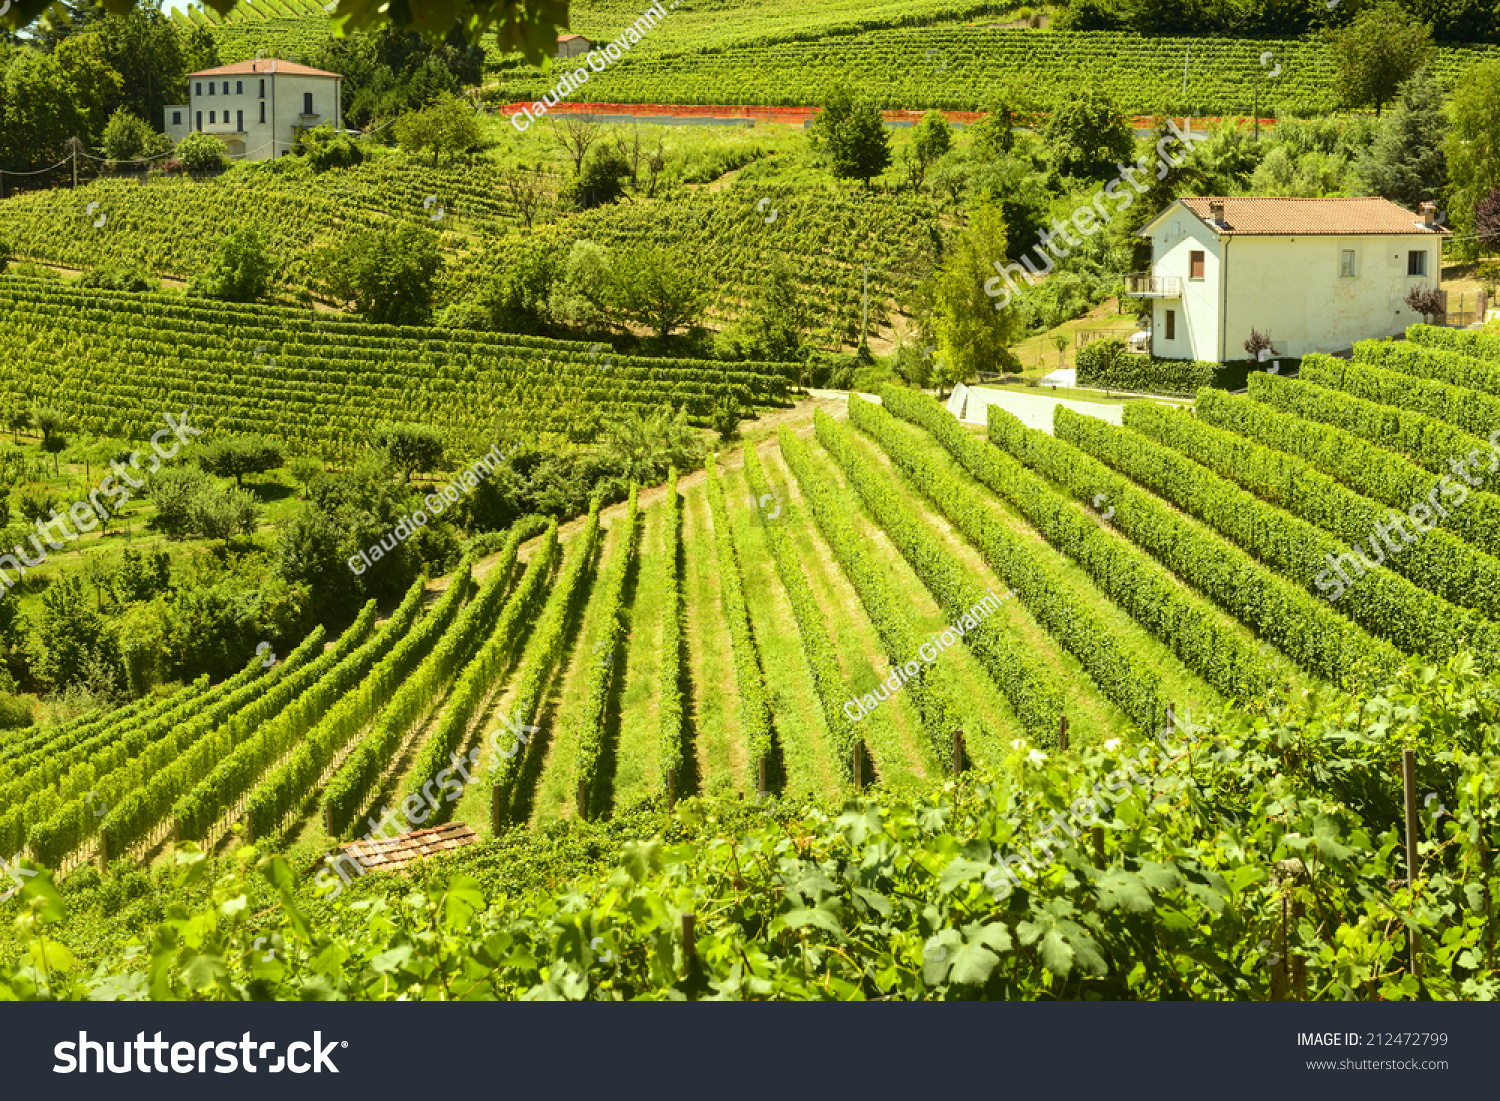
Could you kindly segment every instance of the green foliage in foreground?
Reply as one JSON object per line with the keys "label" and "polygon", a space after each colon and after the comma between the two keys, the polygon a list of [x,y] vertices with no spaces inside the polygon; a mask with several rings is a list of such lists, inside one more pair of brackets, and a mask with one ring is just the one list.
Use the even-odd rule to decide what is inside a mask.
{"label": "green foliage in foreground", "polygon": [[[1322,704],[1304,699],[1265,717],[1243,716],[1170,734],[1129,755],[1114,743],[1064,759],[1019,747],[996,775],[971,774],[916,800],[888,795],[849,803],[831,816],[814,807],[751,809],[687,800],[654,839],[624,841],[617,867],[605,874],[569,875],[568,861],[543,863],[518,891],[512,863],[516,834],[418,870],[418,886],[377,874],[349,889],[359,901],[311,899],[286,860],[245,848],[217,868],[191,846],[178,851],[178,890],[141,946],[85,975],[51,929],[66,918],[66,901],[45,872],[27,881],[16,926],[25,954],[0,969],[0,998],[384,999],[777,998],[1263,998],[1286,990],[1316,998],[1493,998],[1500,990],[1493,951],[1500,691],[1459,658],[1443,669],[1409,667],[1384,691]],[[1419,800],[1420,864],[1410,890],[1400,842],[1402,749],[1415,751]],[[1031,846],[1033,869],[1006,891],[998,862]],[[1409,966],[1407,925],[1420,932],[1420,978]],[[683,914],[695,914],[695,954],[684,954]],[[1100,827],[1070,836],[1097,811]],[[1056,854],[1036,856],[1045,831]]]}

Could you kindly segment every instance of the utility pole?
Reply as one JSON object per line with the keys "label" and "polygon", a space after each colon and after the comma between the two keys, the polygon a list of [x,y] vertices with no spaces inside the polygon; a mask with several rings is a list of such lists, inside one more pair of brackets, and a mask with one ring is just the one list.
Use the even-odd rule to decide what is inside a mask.
{"label": "utility pole", "polygon": [[860,343],[862,344],[866,341],[867,327],[868,301],[868,262],[863,263],[864,285],[862,303],[862,319],[860,337]]}

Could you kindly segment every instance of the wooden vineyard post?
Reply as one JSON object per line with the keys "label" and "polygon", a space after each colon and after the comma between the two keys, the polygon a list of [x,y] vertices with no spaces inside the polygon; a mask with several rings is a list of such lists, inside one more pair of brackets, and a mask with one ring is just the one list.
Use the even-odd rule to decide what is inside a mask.
{"label": "wooden vineyard post", "polygon": [[[1409,903],[1409,913],[1414,904],[1415,885],[1418,869],[1417,838],[1417,814],[1414,751],[1408,748],[1403,751],[1403,777],[1406,837],[1406,857],[1408,873]],[[1409,929],[1408,935],[1411,967],[1413,975],[1420,979],[1422,974],[1421,965],[1421,934],[1413,927]]]}
{"label": "wooden vineyard post", "polygon": [[760,798],[763,799],[767,796],[767,759],[763,756],[758,759],[757,765],[758,773],[758,793]]}
{"label": "wooden vineyard post", "polygon": [[676,769],[668,769],[667,782],[667,800],[669,808],[675,804],[676,796]]}
{"label": "wooden vineyard post", "polygon": [[497,784],[492,788],[491,815],[492,836],[499,836],[501,829],[502,818],[501,797],[501,787]]}
{"label": "wooden vineyard post", "polygon": [[588,815],[588,788],[587,781],[584,777],[580,777],[578,781],[577,790],[577,799],[578,817],[582,820],[586,820]]}
{"label": "wooden vineyard post", "polygon": [[852,768],[853,782],[856,789],[862,789],[864,785],[863,780],[863,765],[864,749],[862,741],[855,741],[852,750]]}
{"label": "wooden vineyard post", "polygon": [[1065,714],[1060,719],[1058,746],[1061,752],[1067,752],[1069,745],[1069,737],[1068,722]]}
{"label": "wooden vineyard post", "polygon": [[1176,727],[1175,714],[1175,706],[1172,702],[1167,705],[1166,717],[1165,732],[1169,738],[1174,732]]}
{"label": "wooden vineyard post", "polygon": [[1104,826],[1094,825],[1091,830],[1096,868],[1102,869],[1106,867],[1106,861],[1104,847]]}
{"label": "wooden vineyard post", "polygon": [[954,775],[958,776],[962,773],[964,764],[963,735],[961,730],[954,730],[952,744],[952,767]]}

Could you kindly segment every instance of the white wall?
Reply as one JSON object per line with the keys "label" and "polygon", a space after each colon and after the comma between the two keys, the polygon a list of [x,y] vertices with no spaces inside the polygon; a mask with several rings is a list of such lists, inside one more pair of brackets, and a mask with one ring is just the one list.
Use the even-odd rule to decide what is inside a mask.
{"label": "white wall", "polygon": [[[1185,210],[1178,211],[1153,228],[1151,274],[1180,278],[1182,298],[1152,299],[1152,330],[1153,354],[1161,358],[1219,360],[1220,300],[1223,269],[1219,239],[1206,225]],[[1191,279],[1190,253],[1195,250],[1204,251],[1204,277]],[[1175,339],[1167,341],[1165,314],[1169,309],[1175,312]]]}
{"label": "white wall", "polygon": [[[1229,349],[1241,348],[1253,327],[1271,338],[1277,351],[1292,358],[1312,352],[1332,353],[1348,349],[1357,340],[1399,335],[1409,325],[1423,320],[1406,306],[1403,298],[1412,287],[1438,287],[1441,273],[1439,240],[1417,236],[1275,237],[1237,237],[1229,244],[1226,324]],[[1409,251],[1424,251],[1427,255],[1427,276],[1407,276]],[[1354,277],[1340,276],[1341,253],[1346,249],[1355,252]]]}

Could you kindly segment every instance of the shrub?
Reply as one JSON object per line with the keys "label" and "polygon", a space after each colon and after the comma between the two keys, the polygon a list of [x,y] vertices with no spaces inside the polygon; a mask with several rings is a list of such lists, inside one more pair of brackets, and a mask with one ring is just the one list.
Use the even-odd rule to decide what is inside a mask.
{"label": "shrub", "polygon": [[194,175],[207,173],[222,168],[227,159],[227,147],[224,142],[215,136],[195,131],[177,145],[177,160],[183,169]]}

